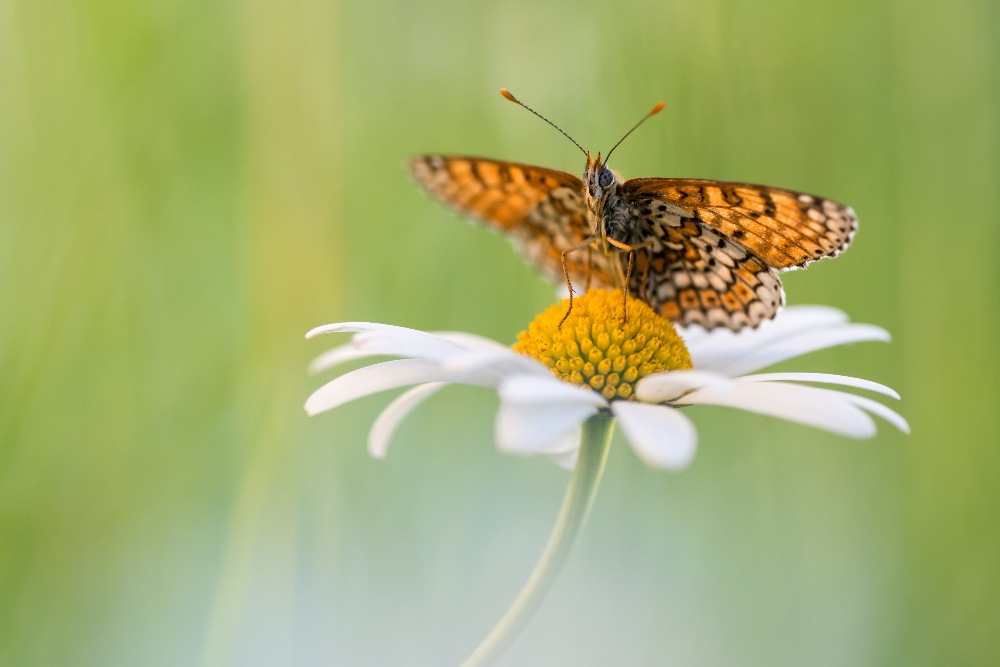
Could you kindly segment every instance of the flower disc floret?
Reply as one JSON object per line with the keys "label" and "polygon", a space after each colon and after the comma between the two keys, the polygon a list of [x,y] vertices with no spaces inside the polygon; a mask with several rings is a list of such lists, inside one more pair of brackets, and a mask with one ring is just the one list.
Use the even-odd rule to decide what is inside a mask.
{"label": "flower disc floret", "polygon": [[622,292],[601,289],[589,291],[573,301],[572,310],[560,328],[559,324],[569,306],[568,298],[538,315],[526,331],[521,332],[513,349],[539,361],[561,380],[592,389],[608,400],[634,400],[637,381],[650,375],[671,370],[688,370],[692,368],[691,357],[683,341],[670,321],[654,312],[646,303],[630,296],[626,297],[627,320],[622,323]]}

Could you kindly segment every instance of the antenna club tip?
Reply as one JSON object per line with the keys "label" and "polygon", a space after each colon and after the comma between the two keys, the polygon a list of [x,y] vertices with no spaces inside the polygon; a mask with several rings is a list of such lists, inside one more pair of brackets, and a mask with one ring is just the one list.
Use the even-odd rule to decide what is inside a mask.
{"label": "antenna club tip", "polygon": [[500,88],[500,92],[503,97],[512,102],[519,103],[516,97],[505,88]]}
{"label": "antenna club tip", "polygon": [[655,105],[649,115],[654,115],[658,113],[664,109],[667,103],[660,101]]}

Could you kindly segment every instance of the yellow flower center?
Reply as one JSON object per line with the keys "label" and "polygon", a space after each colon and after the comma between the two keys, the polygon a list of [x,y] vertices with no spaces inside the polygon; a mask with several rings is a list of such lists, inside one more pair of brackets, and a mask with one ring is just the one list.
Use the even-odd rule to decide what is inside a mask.
{"label": "yellow flower center", "polygon": [[592,290],[573,300],[572,312],[559,329],[558,325],[569,305],[568,299],[552,306],[536,317],[527,330],[520,333],[513,350],[532,357],[546,365],[561,380],[591,388],[610,400],[634,400],[635,386],[642,377],[669,370],[685,370],[693,367],[687,348],[670,321],[657,314],[643,301],[627,296],[627,321],[623,326],[621,291]]}

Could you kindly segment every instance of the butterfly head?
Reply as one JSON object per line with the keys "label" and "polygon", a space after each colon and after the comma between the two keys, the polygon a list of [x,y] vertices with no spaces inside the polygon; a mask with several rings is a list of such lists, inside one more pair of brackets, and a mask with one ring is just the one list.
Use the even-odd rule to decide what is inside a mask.
{"label": "butterfly head", "polygon": [[600,152],[593,158],[588,151],[586,169],[583,175],[583,179],[586,186],[586,196],[587,202],[593,210],[598,211],[602,209],[604,204],[610,196],[614,194],[621,183],[619,177],[606,166],[606,161],[602,162]]}

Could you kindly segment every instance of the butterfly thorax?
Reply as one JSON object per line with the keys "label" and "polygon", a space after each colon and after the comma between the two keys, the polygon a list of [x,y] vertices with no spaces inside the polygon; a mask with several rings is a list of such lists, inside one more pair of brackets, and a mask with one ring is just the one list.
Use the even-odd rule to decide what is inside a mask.
{"label": "butterfly thorax", "polygon": [[604,249],[609,250],[608,238],[624,243],[629,243],[632,232],[630,221],[631,216],[628,203],[617,193],[623,182],[620,177],[605,166],[600,160],[600,153],[595,160],[588,155],[587,168],[583,176],[585,185],[584,192],[585,203],[589,214],[592,232],[598,236]]}

